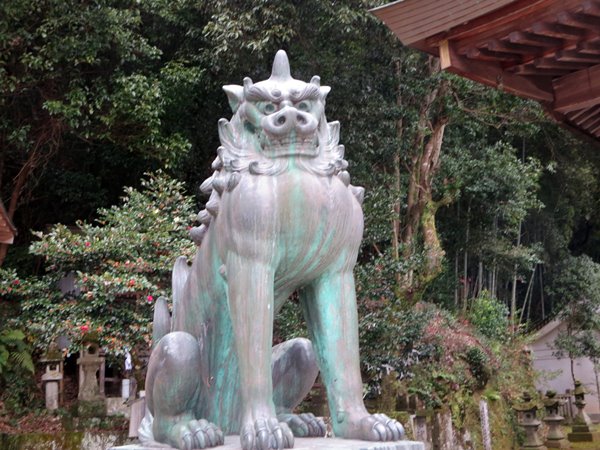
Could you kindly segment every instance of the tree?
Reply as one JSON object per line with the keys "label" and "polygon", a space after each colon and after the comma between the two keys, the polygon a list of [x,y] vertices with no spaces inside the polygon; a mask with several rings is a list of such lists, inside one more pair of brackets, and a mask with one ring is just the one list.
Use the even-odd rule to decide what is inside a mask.
{"label": "tree", "polygon": [[[181,255],[191,257],[195,248],[187,235],[188,224],[193,222],[193,200],[184,194],[183,184],[158,173],[146,177],[142,182],[143,192],[127,187],[121,205],[99,211],[96,225],[80,222],[75,230],[59,224],[47,233],[37,233],[39,240],[31,245],[32,253],[45,259],[46,274],[40,278],[19,279],[14,272],[3,274],[7,282],[2,285],[2,298],[20,303],[21,312],[13,321],[33,336],[35,347],[43,352],[60,334],[69,335],[75,347],[85,335],[93,333],[111,355],[123,354],[127,349],[149,344],[151,337],[150,323],[153,303],[158,296],[170,296],[172,266],[176,257]],[[70,289],[59,290],[58,282],[72,276],[73,284]]]}
{"label": "tree", "polygon": [[565,323],[565,330],[559,333],[554,343],[557,357],[568,356],[571,362],[571,375],[575,382],[574,367],[574,359],[582,357],[590,358],[594,363],[600,362],[600,265],[584,255],[580,256],[568,258],[555,268],[551,293],[557,302],[563,305],[562,309],[557,318]]}
{"label": "tree", "polygon": [[[132,153],[140,160],[168,162],[174,160],[190,146],[180,134],[162,129],[161,120],[165,107],[161,74],[153,68],[162,53],[142,33],[144,7],[135,2],[103,0],[92,3],[83,3],[71,0],[17,0],[0,4],[0,156],[0,186],[3,199],[8,197],[7,208],[8,216],[13,219],[18,208],[31,202],[34,190],[47,167],[59,157],[63,168],[71,169],[94,154],[109,154],[122,165]],[[7,247],[0,248],[0,266],[6,254]]]}

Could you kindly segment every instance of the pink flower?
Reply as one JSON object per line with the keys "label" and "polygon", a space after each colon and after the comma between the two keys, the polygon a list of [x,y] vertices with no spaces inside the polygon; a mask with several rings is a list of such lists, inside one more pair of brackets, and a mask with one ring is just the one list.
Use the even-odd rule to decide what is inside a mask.
{"label": "pink flower", "polygon": [[83,325],[79,327],[82,332],[87,332],[89,330],[89,326],[87,325]]}
{"label": "pink flower", "polygon": [[15,279],[13,282],[14,285],[18,285],[20,284],[20,280],[19,279]]}
{"label": "pink flower", "polygon": [[148,303],[150,303],[154,300],[152,295],[148,295],[147,298]]}
{"label": "pink flower", "polygon": [[91,242],[87,241],[86,240],[85,245],[86,247],[90,247],[91,246]]}

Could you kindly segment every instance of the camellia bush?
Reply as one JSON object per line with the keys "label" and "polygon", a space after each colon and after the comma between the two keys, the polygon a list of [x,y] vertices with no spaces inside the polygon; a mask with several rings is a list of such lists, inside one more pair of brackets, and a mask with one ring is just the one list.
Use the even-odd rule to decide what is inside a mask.
{"label": "camellia bush", "polygon": [[181,255],[191,258],[196,248],[188,236],[189,225],[193,223],[195,206],[193,198],[185,194],[183,184],[157,171],[142,180],[142,190],[126,188],[121,205],[98,211],[97,223],[92,224],[81,222],[75,228],[57,224],[47,233],[35,233],[39,239],[31,245],[30,252],[44,259],[45,275],[21,280],[15,272],[4,271],[0,288],[3,301],[20,302],[20,314],[13,318],[14,325],[27,331],[36,349],[44,352],[58,336],[69,336],[74,351],[84,337],[96,340],[113,356],[121,355],[142,344],[146,349],[150,342],[153,303],[160,296],[170,296],[171,269],[176,258]]}

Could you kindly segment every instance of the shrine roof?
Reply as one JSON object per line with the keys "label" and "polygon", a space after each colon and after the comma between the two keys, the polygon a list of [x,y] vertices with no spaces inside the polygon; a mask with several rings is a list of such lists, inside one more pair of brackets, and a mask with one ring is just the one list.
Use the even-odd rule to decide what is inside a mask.
{"label": "shrine roof", "polygon": [[403,44],[440,57],[442,68],[468,78],[541,103],[552,117],[573,130],[598,140],[600,136],[600,0],[401,0],[372,10],[399,38]]}

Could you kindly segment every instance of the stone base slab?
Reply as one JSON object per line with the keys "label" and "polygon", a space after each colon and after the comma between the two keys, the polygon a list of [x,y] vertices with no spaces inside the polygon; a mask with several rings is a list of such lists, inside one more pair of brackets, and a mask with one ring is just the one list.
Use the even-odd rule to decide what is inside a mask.
{"label": "stone base slab", "polygon": [[568,440],[571,442],[600,442],[600,432],[594,432],[573,432],[568,434]]}
{"label": "stone base slab", "polygon": [[572,448],[570,442],[565,439],[557,439],[555,440],[548,440],[545,442],[545,446],[549,449],[555,449],[553,448],[564,449],[568,449]]}
{"label": "stone base slab", "polygon": [[[374,442],[333,438],[295,438],[294,450],[425,450],[424,444],[420,442],[410,441],[378,442]],[[241,450],[239,436],[226,436],[224,446],[213,447],[217,450]],[[140,444],[131,444],[112,448],[109,450],[152,450],[161,449],[166,450],[172,448],[165,446],[143,446]]]}

